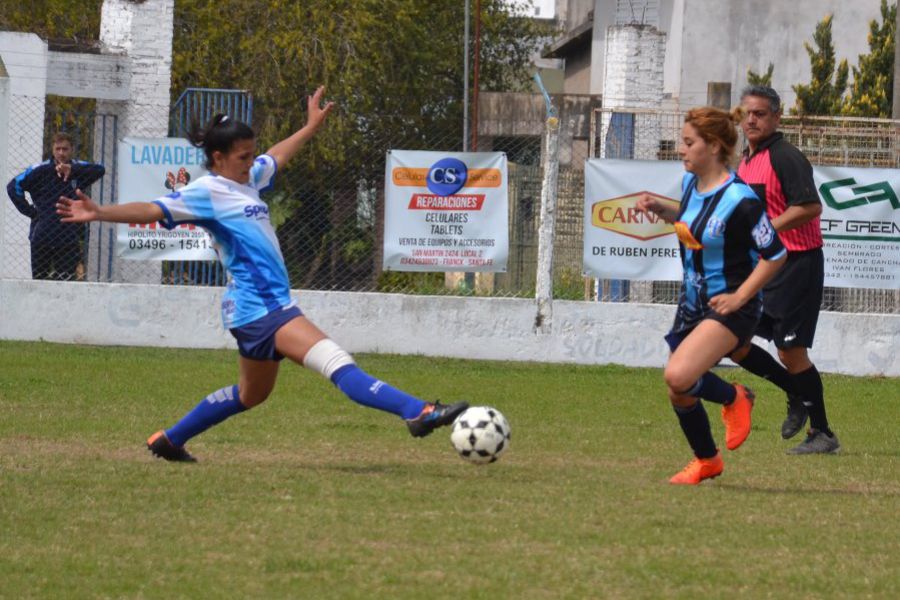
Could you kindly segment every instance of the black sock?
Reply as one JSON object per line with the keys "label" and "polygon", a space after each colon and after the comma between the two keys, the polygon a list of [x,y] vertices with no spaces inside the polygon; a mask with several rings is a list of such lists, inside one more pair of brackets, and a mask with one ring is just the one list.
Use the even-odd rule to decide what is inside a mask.
{"label": "black sock", "polygon": [[708,371],[697,382],[690,392],[690,394],[711,402],[724,405],[728,405],[734,402],[736,395],[736,388],[731,384],[726,382],[712,372]]}
{"label": "black sock", "polygon": [[683,432],[697,458],[710,458],[716,455],[717,449],[713,439],[707,414],[701,401],[698,400],[692,407],[683,407],[673,406]]}
{"label": "black sock", "polygon": [[799,393],[803,398],[803,403],[809,413],[810,425],[813,429],[821,431],[832,437],[833,433],[829,428],[824,402],[822,381],[819,373],[814,365],[805,371],[793,375],[794,384]]}
{"label": "black sock", "polygon": [[799,394],[796,383],[792,375],[764,349],[754,344],[750,344],[750,349],[746,357],[738,362],[741,367],[758,376],[768,380],[789,394]]}

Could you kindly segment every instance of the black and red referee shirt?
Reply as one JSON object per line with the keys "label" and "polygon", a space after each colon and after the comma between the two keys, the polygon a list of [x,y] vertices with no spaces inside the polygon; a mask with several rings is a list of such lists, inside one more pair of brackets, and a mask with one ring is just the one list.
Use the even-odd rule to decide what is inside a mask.
{"label": "black and red referee shirt", "polygon": [[[790,206],[821,202],[815,186],[811,164],[801,152],[784,138],[782,133],[776,132],[758,145],[755,152],[750,156],[749,148],[745,149],[738,169],[738,175],[746,183],[764,200],[768,217],[773,220],[780,215]],[[823,242],[820,227],[820,217],[816,218],[794,229],[779,232],[779,236],[788,251],[802,251],[822,248]]]}

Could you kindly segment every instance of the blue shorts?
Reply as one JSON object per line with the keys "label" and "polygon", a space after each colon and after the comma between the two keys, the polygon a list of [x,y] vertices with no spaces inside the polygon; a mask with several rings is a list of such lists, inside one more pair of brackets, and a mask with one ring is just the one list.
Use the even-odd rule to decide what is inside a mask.
{"label": "blue shorts", "polygon": [[275,345],[275,334],[283,325],[297,317],[302,316],[302,311],[296,306],[271,311],[261,318],[239,327],[228,330],[237,341],[239,353],[243,357],[255,360],[271,360],[280,361],[285,357],[277,352]]}

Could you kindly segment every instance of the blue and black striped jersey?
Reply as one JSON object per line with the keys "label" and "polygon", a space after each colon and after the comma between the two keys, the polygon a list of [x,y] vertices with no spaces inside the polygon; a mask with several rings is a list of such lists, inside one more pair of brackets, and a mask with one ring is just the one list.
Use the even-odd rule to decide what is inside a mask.
{"label": "blue and black striped jersey", "polygon": [[768,260],[781,258],[786,251],[766,214],[764,205],[749,186],[732,173],[724,183],[709,192],[699,193],[696,188],[697,176],[687,172],[682,182],[683,198],[675,227],[679,240],[684,274],[680,306],[686,320],[699,319],[710,310],[708,304],[710,298],[720,294],[734,292],[747,278],[756,266],[760,256]]}

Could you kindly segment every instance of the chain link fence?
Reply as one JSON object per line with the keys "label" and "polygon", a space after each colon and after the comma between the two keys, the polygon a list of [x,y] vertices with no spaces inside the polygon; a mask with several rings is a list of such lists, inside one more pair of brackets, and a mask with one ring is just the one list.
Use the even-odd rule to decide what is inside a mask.
{"label": "chain link fence", "polygon": [[[72,281],[98,278],[104,266],[92,261],[91,245],[96,245],[103,232],[96,226],[60,223],[55,213],[55,204],[61,194],[73,195],[75,188],[81,188],[102,203],[111,201],[114,193],[114,178],[108,175],[107,165],[114,164],[118,122],[116,116],[96,114],[95,101],[56,97],[38,98],[15,96],[10,103],[6,192],[11,205],[6,207],[8,216],[5,220],[6,259],[5,272],[18,276],[44,279]],[[54,145],[62,155],[74,159],[68,169],[58,170],[54,161]],[[57,139],[57,134],[64,134],[66,139]],[[43,123],[42,129],[34,126]]]}
{"label": "chain link fence", "polygon": [[[836,117],[801,117],[788,115],[782,118],[780,129],[787,139],[804,153],[813,165],[880,168],[900,168],[900,129],[896,120]],[[592,116],[591,156],[601,158],[629,158],[639,160],[679,160],[677,152],[685,112],[642,109],[598,109]],[[849,312],[900,314],[900,290],[854,289],[825,287],[822,310]],[[633,301],[675,304],[677,300],[680,286],[679,282],[633,282],[599,281],[598,296],[605,301]],[[741,135],[738,147],[743,147],[745,143]]]}
{"label": "chain link fence", "polygon": [[[385,158],[388,150],[462,151],[462,126],[413,131],[387,139],[361,139],[342,160],[314,160],[315,169],[292,165],[278,172],[275,188],[265,195],[294,287],[300,289],[523,297],[534,297],[538,246],[542,167],[541,134],[486,137],[474,150],[506,152],[509,169],[509,260],[505,273],[415,273],[382,270]],[[553,266],[555,299],[676,303],[678,282],[635,282],[586,279],[582,274],[584,219],[584,161],[589,157],[678,160],[677,149],[684,113],[670,111],[597,109],[590,113],[590,135],[579,139],[572,121],[562,121]],[[89,191],[102,203],[116,201],[116,141],[124,136],[124,127],[116,113],[105,114],[94,102],[50,97],[31,101],[19,100],[10,106],[11,176],[23,173],[31,165],[50,156],[52,134],[66,130],[73,138],[75,159],[106,165],[106,173]],[[900,135],[895,121],[785,117],[782,122],[784,134],[816,164],[900,168]],[[225,285],[222,269],[213,262],[163,262],[120,260],[115,254],[115,225],[94,223],[89,227],[78,226],[77,268],[71,277],[52,272],[54,278],[95,281],[136,281],[184,285]],[[829,311],[900,313],[900,291],[827,288],[823,307]],[[7,256],[19,264],[13,276],[28,278],[34,258],[28,240],[30,219],[7,219],[7,239],[21,240]],[[182,136],[186,118],[175,110],[170,123],[134,123],[142,117],[130,116],[129,130],[165,131]],[[37,139],[22,125],[43,114],[44,127]],[[219,110],[212,101],[201,112]],[[166,192],[149,190],[146,200]],[[28,194],[28,202],[39,202],[34,194]],[[209,118],[193,109],[193,117]],[[304,151],[317,152],[315,142]]]}

